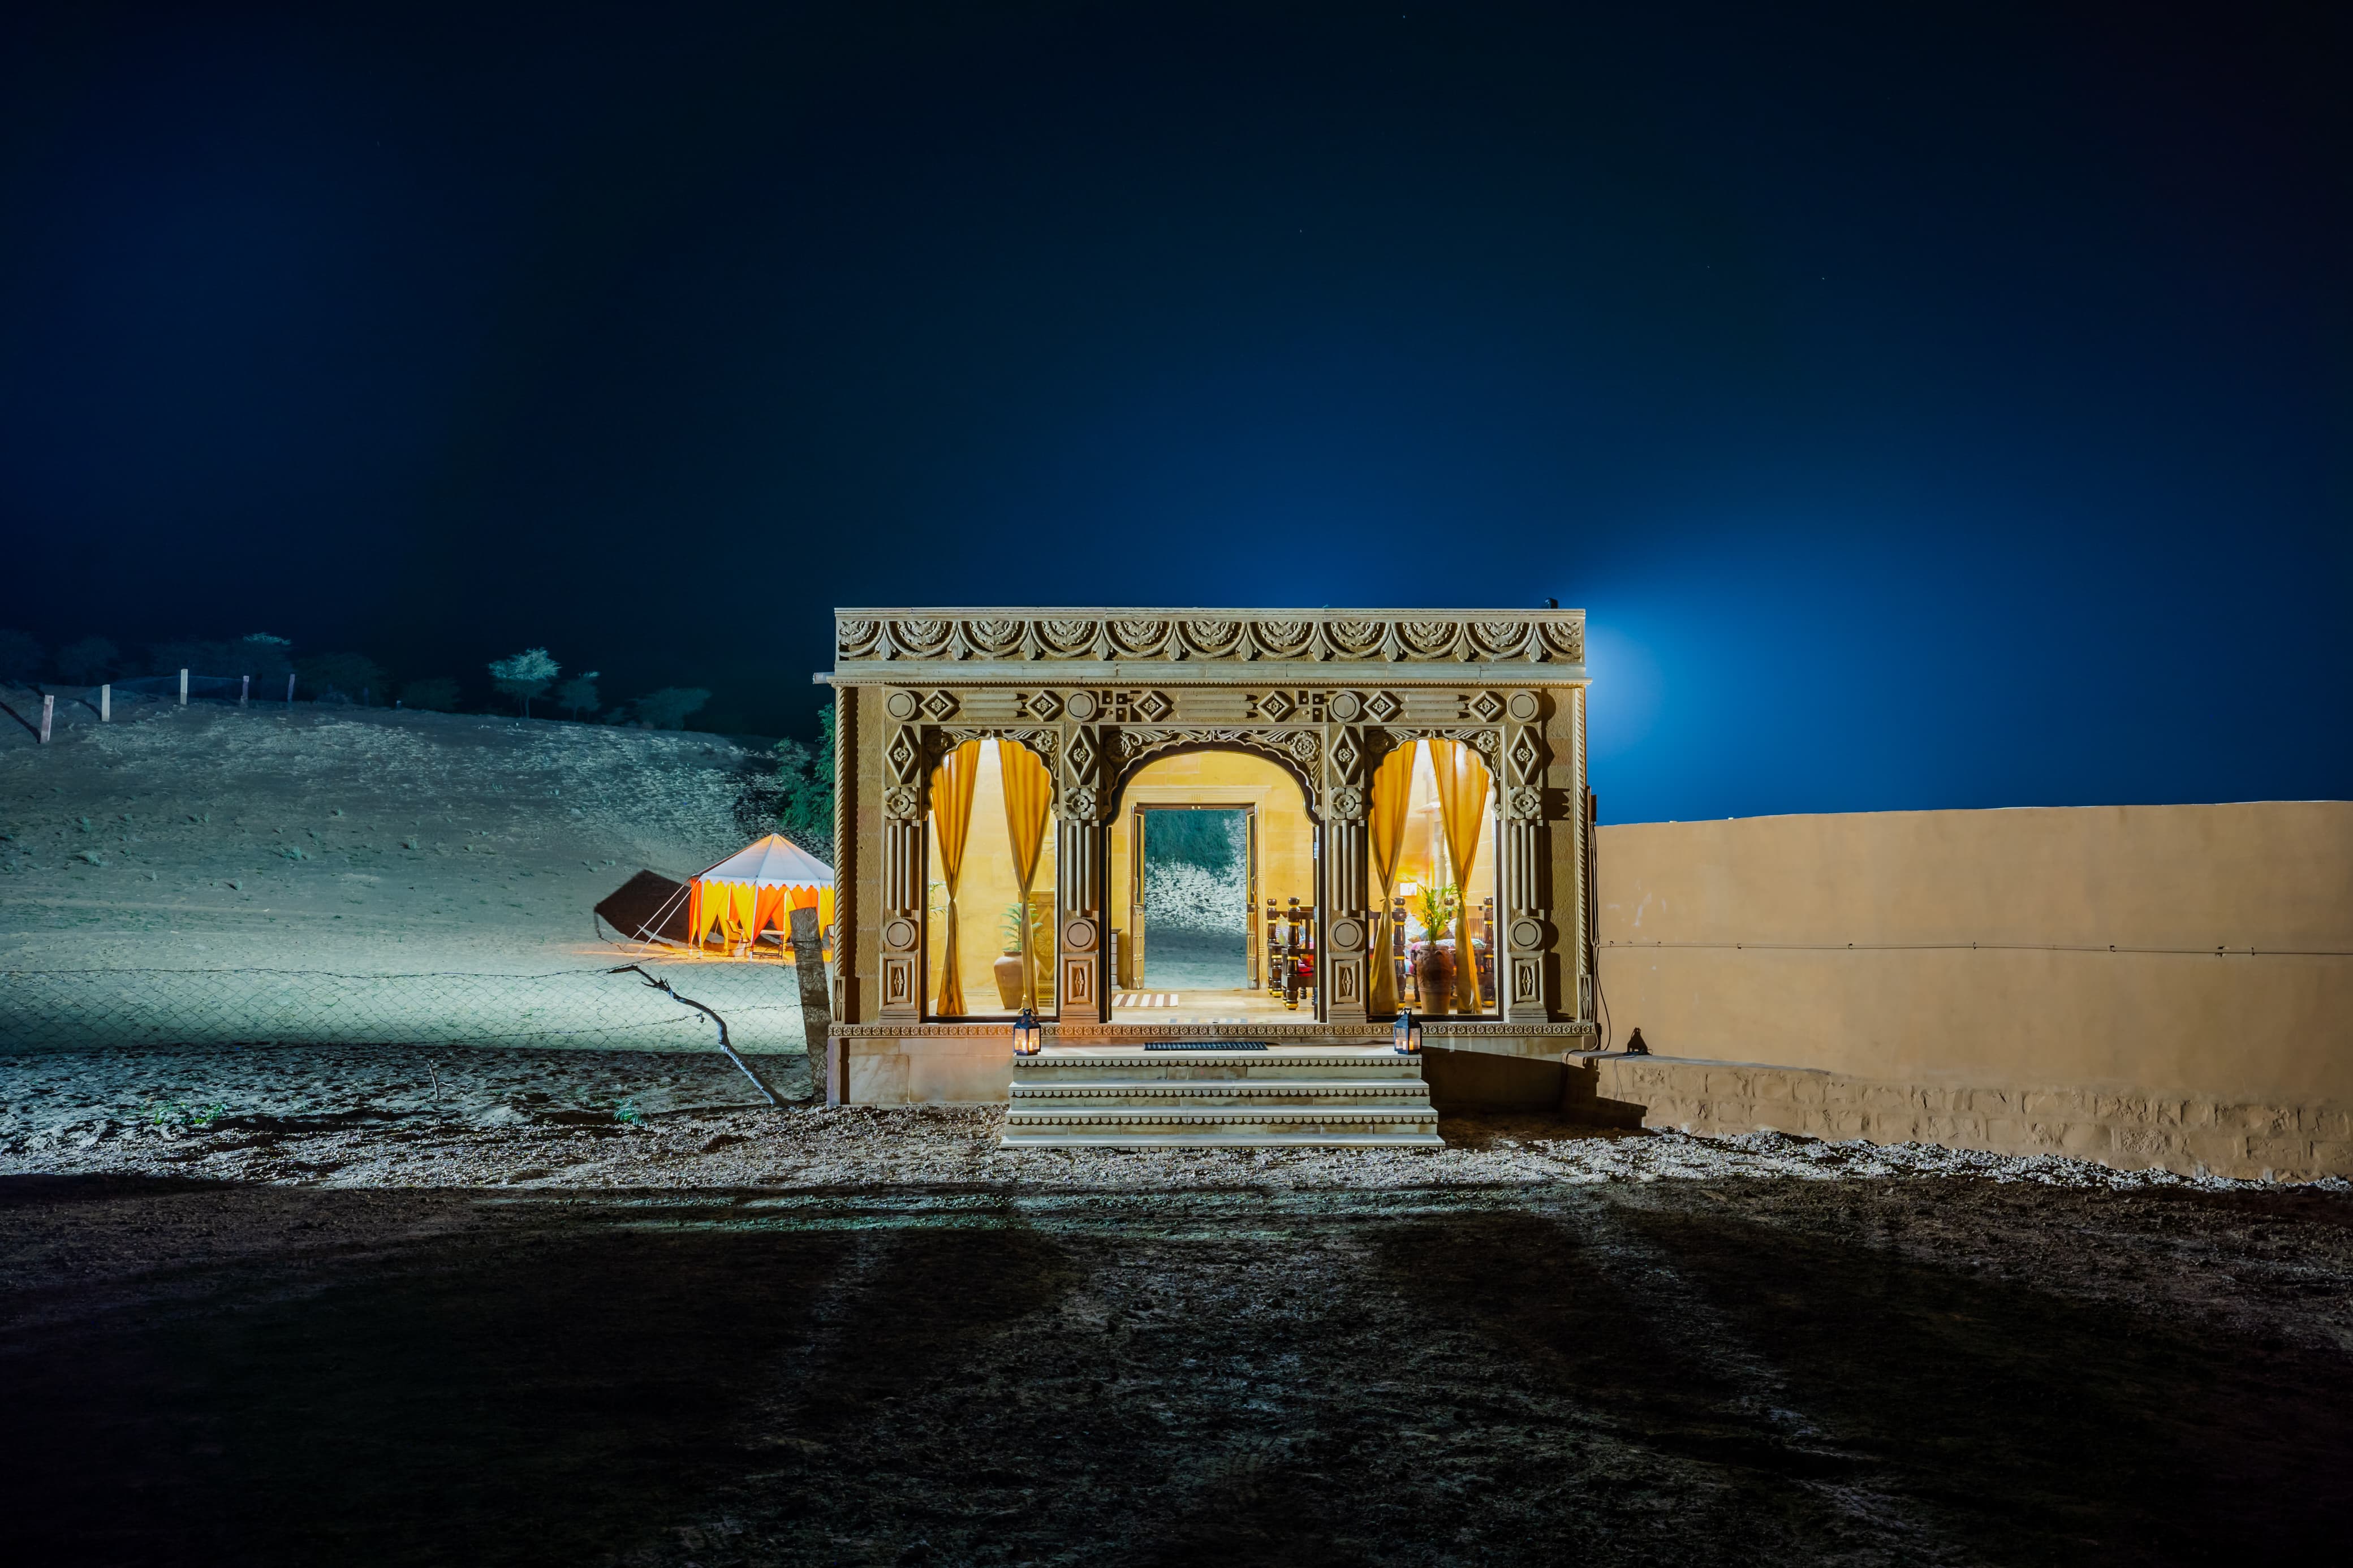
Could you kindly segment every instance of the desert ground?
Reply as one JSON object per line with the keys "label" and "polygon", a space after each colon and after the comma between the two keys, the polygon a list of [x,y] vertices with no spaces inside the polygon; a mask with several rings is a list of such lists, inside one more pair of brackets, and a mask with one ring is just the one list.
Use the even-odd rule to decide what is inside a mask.
{"label": "desert ground", "polygon": [[[2353,1189],[2199,1179],[1917,1147],[1590,1131],[1543,1118],[1446,1117],[1441,1151],[1001,1151],[992,1108],[771,1109],[695,1025],[625,1050],[556,1029],[506,1039],[308,1037],[285,1022],[185,1038],[0,1042],[0,1470],[16,1556],[87,1564],[1691,1563],[2179,1563],[2327,1560],[2353,1528]],[[0,975],[204,967],[331,974],[568,975],[617,954],[586,910],[639,865],[683,874],[759,827],[757,755],[706,736],[301,709],[137,713],[112,726],[76,723],[46,752],[0,740]],[[786,1096],[807,1092],[807,1061],[780,1044],[752,1059]]]}
{"label": "desert ground", "polygon": [[[47,748],[0,716],[0,969],[297,967],[321,971],[522,973],[577,967],[607,952],[587,910],[638,868],[689,876],[742,845],[758,827],[759,755],[721,737],[548,721],[297,704],[252,706],[124,701],[106,725],[79,704],[60,703],[57,738]],[[0,689],[0,699],[20,713],[38,708],[24,690]]]}

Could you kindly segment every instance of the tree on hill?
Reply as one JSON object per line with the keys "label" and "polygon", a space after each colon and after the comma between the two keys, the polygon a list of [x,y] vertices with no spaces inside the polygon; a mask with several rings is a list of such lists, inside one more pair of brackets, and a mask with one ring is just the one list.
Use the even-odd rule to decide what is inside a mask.
{"label": "tree on hill", "polygon": [[385,678],[382,668],[364,656],[349,653],[334,653],[311,657],[296,661],[300,689],[313,700],[332,700],[339,698],[352,701],[362,701],[364,694],[384,692]]}
{"label": "tree on hill", "polygon": [[816,746],[790,739],[779,741],[774,749],[777,758],[778,829],[788,838],[829,863],[833,855],[835,797],[834,794],[835,708],[829,701],[819,711],[819,740]]}
{"label": "tree on hill", "polygon": [[584,714],[594,716],[599,706],[599,696],[596,683],[600,672],[591,670],[565,682],[557,690],[555,700],[558,706],[577,720]]}
{"label": "tree on hill", "polygon": [[402,689],[398,700],[406,708],[429,711],[453,711],[457,707],[461,695],[459,683],[452,678],[438,677],[409,681]]}
{"label": "tree on hill", "polygon": [[706,704],[711,695],[708,689],[666,688],[638,699],[633,705],[638,721],[647,728],[661,730],[677,730],[684,728],[686,719]]}
{"label": "tree on hill", "polygon": [[154,668],[161,673],[185,668],[195,674],[230,677],[247,675],[264,681],[293,673],[290,639],[258,632],[241,638],[226,640],[182,639],[155,644],[150,650]]}
{"label": "tree on hill", "polygon": [[45,655],[41,645],[28,634],[12,629],[0,629],[0,679],[21,680],[30,679],[41,667]]}
{"label": "tree on hill", "polygon": [[56,662],[59,675],[70,684],[91,685],[101,683],[120,668],[121,650],[110,640],[101,637],[88,637],[68,645],[58,652]]}
{"label": "tree on hill", "polygon": [[488,668],[498,689],[520,700],[524,717],[529,718],[531,700],[543,694],[560,672],[560,668],[544,647],[535,647],[490,663]]}

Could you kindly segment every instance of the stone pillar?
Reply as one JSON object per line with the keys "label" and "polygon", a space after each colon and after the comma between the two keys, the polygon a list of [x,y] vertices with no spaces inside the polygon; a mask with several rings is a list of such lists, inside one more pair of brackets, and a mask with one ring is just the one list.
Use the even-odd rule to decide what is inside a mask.
{"label": "stone pillar", "polygon": [[[1109,832],[1105,816],[1109,804],[1103,785],[1110,734],[1101,726],[1074,722],[1064,729],[1059,748],[1060,776],[1057,805],[1057,989],[1059,1018],[1065,1023],[1100,1023],[1109,1021],[1112,992],[1107,932]],[[1069,706],[1072,717],[1092,718],[1096,710],[1091,693],[1078,693]]]}
{"label": "stone pillar", "polygon": [[[1368,1020],[1370,942],[1369,878],[1366,793],[1361,779],[1366,759],[1364,731],[1355,725],[1335,724],[1326,728],[1320,821],[1317,825],[1321,880],[1317,962],[1323,1022],[1361,1025]],[[1346,717],[1355,717],[1356,704],[1350,693],[1348,701],[1333,703]]]}
{"label": "stone pillar", "polygon": [[1511,1022],[1546,1022],[1552,1015],[1550,979],[1558,973],[1558,963],[1546,962],[1558,933],[1550,917],[1546,893],[1546,829],[1543,780],[1547,753],[1541,727],[1546,700],[1535,691],[1515,691],[1506,701],[1499,779],[1498,902],[1504,915],[1496,971],[1500,1016]]}
{"label": "stone pillar", "polygon": [[926,918],[925,787],[920,731],[912,721],[920,710],[913,693],[893,689],[883,699],[883,710],[891,721],[885,742],[881,909],[876,913],[881,950],[878,1016],[884,1021],[915,1021],[921,1018],[923,1004],[923,947]]}
{"label": "stone pillar", "polygon": [[834,925],[828,940],[835,954],[832,969],[831,1011],[833,1018],[849,1023],[858,1018],[858,974],[860,960],[855,896],[860,872],[855,861],[857,847],[854,827],[861,804],[857,794],[857,688],[834,687],[835,721],[833,858],[835,879]]}

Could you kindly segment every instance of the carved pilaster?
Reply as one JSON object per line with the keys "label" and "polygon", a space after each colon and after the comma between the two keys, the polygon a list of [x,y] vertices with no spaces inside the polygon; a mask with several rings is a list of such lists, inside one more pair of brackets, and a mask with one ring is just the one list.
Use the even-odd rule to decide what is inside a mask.
{"label": "carved pilaster", "polygon": [[1535,691],[1514,691],[1506,701],[1499,781],[1499,903],[1504,913],[1497,973],[1501,1016],[1511,1022],[1541,1022],[1548,1016],[1547,975],[1557,973],[1557,965],[1546,962],[1556,932],[1545,900],[1543,871],[1546,847],[1544,772],[1548,754],[1543,734],[1544,700]]}
{"label": "carved pilaster", "polygon": [[[1366,787],[1367,741],[1364,730],[1352,724],[1328,725],[1324,750],[1324,809],[1320,825],[1322,882],[1318,963],[1325,1022],[1361,1023],[1367,1019],[1371,931]],[[1346,710],[1351,718],[1356,710],[1352,697]]]}
{"label": "carved pilaster", "polygon": [[[859,956],[853,946],[857,930],[855,895],[859,872],[854,863],[855,845],[854,824],[860,805],[856,791],[857,725],[856,688],[835,689],[834,813],[832,857],[835,876],[834,922],[826,939],[834,951],[831,1001],[833,1017],[846,1021],[857,1020]],[[823,1064],[812,1061],[812,1070],[819,1070]]]}
{"label": "carved pilaster", "polygon": [[[1059,1016],[1063,1023],[1109,1021],[1111,992],[1105,906],[1108,900],[1108,801],[1104,784],[1110,738],[1101,726],[1075,723],[1064,726],[1059,748],[1057,805],[1057,928]],[[1086,702],[1073,701],[1071,711],[1091,717],[1097,709],[1090,693]]]}
{"label": "carved pilaster", "polygon": [[923,1004],[922,949],[926,915],[923,761],[920,732],[913,722],[920,713],[919,702],[912,692],[892,689],[881,702],[888,722],[883,740],[882,855],[879,1016],[885,1020],[918,1020]]}

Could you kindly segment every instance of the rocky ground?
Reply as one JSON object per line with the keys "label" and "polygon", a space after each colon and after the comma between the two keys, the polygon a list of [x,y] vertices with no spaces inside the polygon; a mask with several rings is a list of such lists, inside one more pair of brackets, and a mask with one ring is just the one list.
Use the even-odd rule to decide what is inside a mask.
{"label": "rocky ground", "polygon": [[[715,1053],[443,1052],[410,1058],[289,1048],[10,1058],[0,1178],[0,1468],[21,1496],[10,1530],[28,1560],[111,1563],[2190,1563],[2326,1558],[2353,1515],[2353,1194],[1912,1148],[1587,1131],[1541,1120],[1448,1118],[1448,1148],[1431,1152],[998,1151],[991,1110],[769,1110]],[[806,1074],[763,1063],[787,1091]]]}

